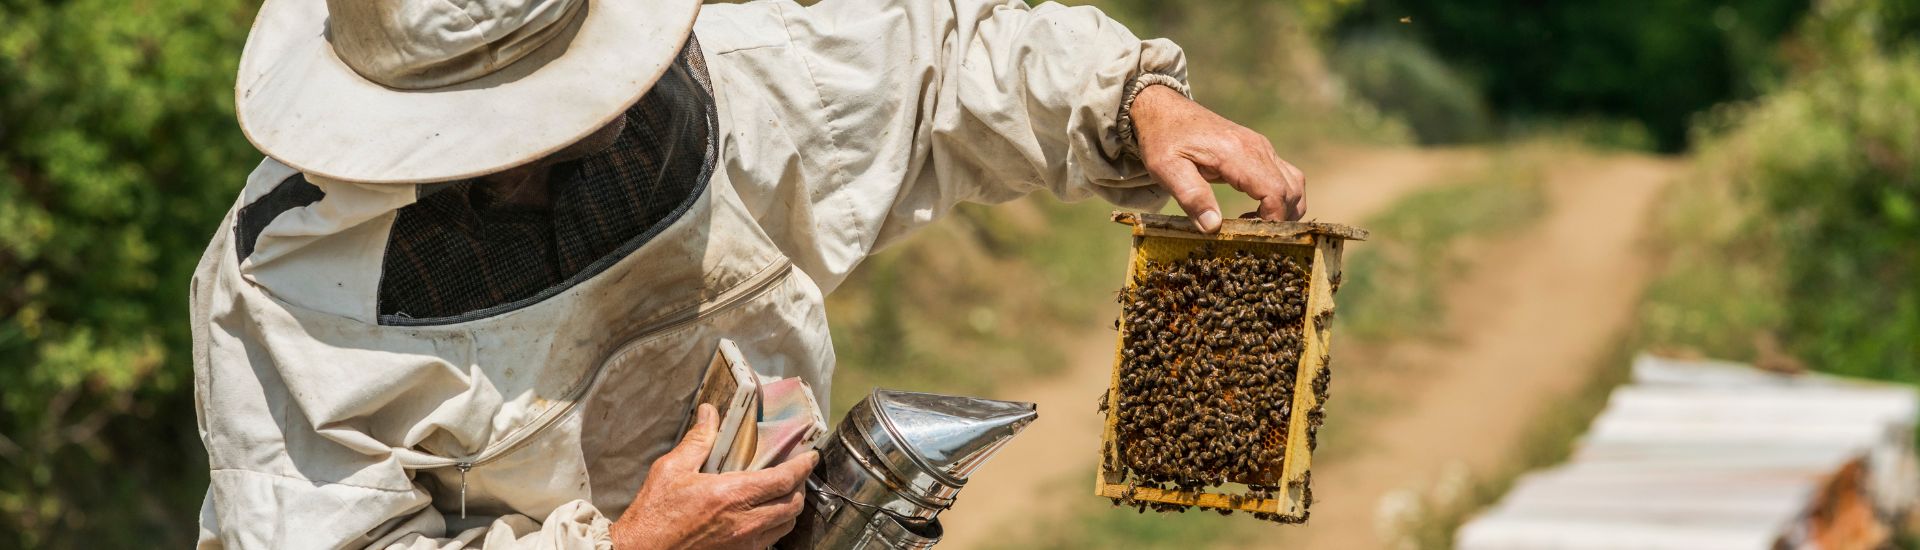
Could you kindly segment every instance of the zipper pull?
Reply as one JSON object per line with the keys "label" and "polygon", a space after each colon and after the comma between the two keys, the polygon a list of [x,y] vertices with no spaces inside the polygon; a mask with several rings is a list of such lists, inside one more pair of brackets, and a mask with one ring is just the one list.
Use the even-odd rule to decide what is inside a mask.
{"label": "zipper pull", "polygon": [[467,517],[466,506],[467,482],[467,473],[473,466],[473,462],[460,462],[454,466],[459,470],[461,479],[460,500],[460,516],[463,520]]}

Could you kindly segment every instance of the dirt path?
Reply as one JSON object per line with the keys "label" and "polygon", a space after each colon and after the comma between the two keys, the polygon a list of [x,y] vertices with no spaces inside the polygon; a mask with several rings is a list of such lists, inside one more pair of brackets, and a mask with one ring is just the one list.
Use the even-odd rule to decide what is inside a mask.
{"label": "dirt path", "polygon": [[[1387,405],[1363,421],[1347,426],[1359,440],[1352,455],[1321,464],[1315,471],[1316,500],[1310,524],[1286,531],[1283,546],[1294,548],[1374,548],[1383,546],[1377,517],[1383,495],[1402,489],[1426,491],[1451,467],[1482,475],[1501,465],[1524,435],[1531,419],[1577,389],[1631,315],[1649,272],[1637,243],[1658,190],[1679,171],[1677,162],[1644,157],[1576,155],[1551,163],[1546,176],[1553,210],[1533,230],[1492,246],[1468,278],[1449,290],[1448,341],[1444,343],[1405,342],[1376,347],[1351,346],[1341,351],[1345,387]],[[1343,414],[1337,389],[1328,415]]]}
{"label": "dirt path", "polygon": [[[965,549],[1003,540],[1009,529],[1020,529],[1062,514],[1068,499],[1091,498],[1091,478],[1082,480],[1095,462],[1102,420],[1095,410],[1095,400],[1108,384],[1115,336],[1111,330],[1092,328],[1080,337],[1067,339],[1069,367],[1058,375],[1022,386],[1003,388],[994,397],[1039,403],[1041,418],[973,476],[954,508],[941,516],[946,524],[957,527],[949,531],[941,548]],[[1310,178],[1309,216],[1328,221],[1359,221],[1411,190],[1482,170],[1488,155],[1477,150],[1347,149],[1324,151],[1300,163]],[[1104,311],[1102,319],[1110,319],[1118,310]],[[1090,326],[1104,326],[1103,320]]]}

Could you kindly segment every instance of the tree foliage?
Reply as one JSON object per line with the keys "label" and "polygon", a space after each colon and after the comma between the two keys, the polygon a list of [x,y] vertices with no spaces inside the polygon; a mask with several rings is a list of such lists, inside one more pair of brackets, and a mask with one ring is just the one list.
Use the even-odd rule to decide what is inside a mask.
{"label": "tree foliage", "polygon": [[0,446],[0,546],[135,546],[184,544],[191,536],[206,469],[193,422],[186,294],[191,271],[216,224],[258,156],[237,131],[232,112],[232,81],[238,54],[255,9],[251,0],[0,0],[0,282]]}
{"label": "tree foliage", "polygon": [[1874,0],[1836,0],[1823,3],[1818,15],[1809,19],[1798,40],[1808,68],[1779,90],[1750,105],[1728,110],[1732,129],[1719,138],[1736,167],[1734,179],[1766,212],[1759,224],[1776,242],[1783,267],[1784,319],[1781,332],[1792,349],[1817,368],[1862,376],[1920,383],[1920,111],[1920,47],[1910,40],[1919,24],[1909,3]]}
{"label": "tree foliage", "polygon": [[1762,88],[1774,66],[1774,43],[1805,11],[1808,0],[1642,0],[1551,2],[1505,0],[1367,0],[1341,21],[1347,32],[1371,32],[1406,35],[1432,46],[1441,56],[1477,77],[1496,109],[1515,115],[1619,116],[1638,120],[1650,129],[1661,146],[1674,150],[1685,144],[1690,115],[1722,101],[1751,96]]}
{"label": "tree foliage", "polygon": [[1331,56],[1332,69],[1343,78],[1350,89],[1376,106],[1385,114],[1403,119],[1422,143],[1441,144],[1477,141],[1489,136],[1492,116],[1479,90],[1423,45],[1403,37],[1365,34],[1344,38]]}

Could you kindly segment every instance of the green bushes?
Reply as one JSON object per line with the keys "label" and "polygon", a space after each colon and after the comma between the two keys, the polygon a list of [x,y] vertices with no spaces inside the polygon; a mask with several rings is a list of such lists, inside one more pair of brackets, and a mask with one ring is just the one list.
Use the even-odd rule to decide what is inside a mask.
{"label": "green bushes", "polygon": [[1654,216],[1651,240],[1660,258],[1655,276],[1649,281],[1621,356],[1643,349],[1686,355],[1696,354],[1739,361],[1763,360],[1756,349],[1758,340],[1776,340],[1787,303],[1780,288],[1781,251],[1772,235],[1774,224],[1732,184],[1723,155],[1713,150],[1692,176],[1678,179],[1664,192]]}
{"label": "green bushes", "polygon": [[1344,40],[1331,56],[1331,66],[1353,92],[1371,102],[1384,114],[1403,119],[1422,143],[1434,144],[1476,141],[1488,137],[1491,128],[1489,111],[1478,89],[1422,45],[1406,38],[1382,33],[1367,33]]}
{"label": "green bushes", "polygon": [[1649,287],[1637,331],[1651,348],[1687,349],[1721,357],[1766,362],[1786,351],[1812,368],[1853,375],[1920,383],[1920,52],[1910,38],[1920,26],[1909,3],[1868,0],[1834,0],[1821,3],[1782,48],[1798,71],[1767,95],[1751,103],[1722,106],[1701,119],[1695,130],[1700,168],[1696,176],[1673,187],[1657,228],[1665,258],[1661,272]]}
{"label": "green bushes", "polygon": [[193,423],[186,298],[188,278],[216,222],[259,157],[235,129],[231,106],[233,69],[254,8],[250,0],[139,2],[84,0],[53,2],[0,0],[0,282],[0,449],[0,546],[183,546],[191,537],[206,469]]}
{"label": "green bushes", "polygon": [[1779,248],[1785,313],[1780,330],[1787,344],[1813,366],[1841,373],[1920,382],[1920,56],[1910,50],[1889,56],[1869,55],[1820,68],[1745,111],[1741,125],[1727,137],[1733,177],[1763,208],[1763,222]]}

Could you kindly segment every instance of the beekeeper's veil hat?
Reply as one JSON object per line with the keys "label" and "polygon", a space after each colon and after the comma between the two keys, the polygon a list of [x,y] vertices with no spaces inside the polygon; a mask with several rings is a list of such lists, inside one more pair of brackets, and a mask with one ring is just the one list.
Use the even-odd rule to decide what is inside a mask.
{"label": "beekeeper's veil hat", "polygon": [[267,0],[260,10],[242,55],[236,85],[236,109],[243,132],[263,153],[302,172],[345,181],[371,183],[430,183],[496,173],[551,154],[597,131],[642,97],[674,60],[691,29],[700,0]]}

